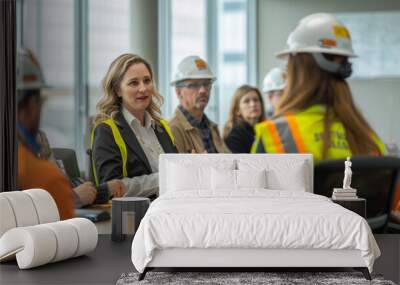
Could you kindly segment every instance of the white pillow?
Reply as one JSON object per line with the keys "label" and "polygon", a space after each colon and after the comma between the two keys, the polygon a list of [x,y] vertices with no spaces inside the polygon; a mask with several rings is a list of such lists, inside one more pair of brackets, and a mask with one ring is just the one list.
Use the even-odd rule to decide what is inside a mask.
{"label": "white pillow", "polygon": [[236,190],[236,170],[222,169],[217,169],[212,167],[211,170],[211,188],[214,190],[224,189],[225,190]]}
{"label": "white pillow", "polygon": [[303,167],[299,166],[291,171],[290,175],[286,173],[276,169],[272,170],[268,172],[268,186],[270,189],[283,190],[295,191],[299,191],[306,192],[306,185]]}
{"label": "white pillow", "polygon": [[191,161],[186,159],[182,160],[169,161],[167,166],[168,170],[167,183],[167,191],[181,191],[197,189],[200,190],[211,190],[211,168],[220,169],[229,169],[233,170],[235,167],[235,160],[213,160],[211,165],[206,165],[207,161],[203,161],[200,164],[199,161]]}
{"label": "white pillow", "polygon": [[253,170],[266,169],[266,176],[267,186],[266,188],[274,190],[305,191],[306,191],[308,183],[308,171],[307,164],[302,160],[271,160],[270,161],[264,160],[246,160],[242,159],[238,161],[238,170]]}
{"label": "white pillow", "polygon": [[236,170],[237,180],[237,188],[267,188],[267,171],[264,169],[260,170]]}
{"label": "white pillow", "polygon": [[185,165],[173,163],[169,163],[169,175],[168,179],[169,183],[168,188],[172,191],[183,191],[193,189],[205,189],[209,188],[209,182],[207,178],[207,173],[209,176],[210,167],[185,166]]}
{"label": "white pillow", "polygon": [[242,188],[266,188],[267,185],[266,180],[266,170],[233,170],[219,169],[211,168],[211,180],[212,184],[211,186],[213,190],[231,190],[229,191],[238,190]]}

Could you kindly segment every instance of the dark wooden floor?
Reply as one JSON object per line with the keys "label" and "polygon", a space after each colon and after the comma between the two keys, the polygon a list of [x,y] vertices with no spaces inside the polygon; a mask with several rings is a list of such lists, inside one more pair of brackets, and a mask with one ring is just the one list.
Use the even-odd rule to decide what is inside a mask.
{"label": "dark wooden floor", "polygon": [[[11,284],[115,284],[121,274],[125,272],[130,272],[134,271],[130,256],[131,240],[127,240],[120,243],[115,243],[111,241],[109,235],[100,235],[98,245],[95,251],[88,255],[28,270],[19,270],[15,262],[9,262],[0,265],[0,285]],[[373,272],[383,274],[385,278],[400,284],[400,235],[377,235],[375,236],[383,255],[376,261]]]}
{"label": "dark wooden floor", "polygon": [[0,265],[0,285],[11,284],[115,284],[122,273],[127,272],[131,272],[135,270],[131,261],[130,255],[131,249],[131,241],[129,240],[119,243],[112,242],[110,235],[99,235],[98,244],[96,250],[86,256],[83,256],[27,270],[19,270],[16,262],[5,263]]}
{"label": "dark wooden floor", "polygon": [[384,275],[385,279],[392,280],[395,284],[400,284],[400,234],[376,234],[375,237],[381,251],[381,257],[377,259],[374,265],[374,272],[379,273]]}

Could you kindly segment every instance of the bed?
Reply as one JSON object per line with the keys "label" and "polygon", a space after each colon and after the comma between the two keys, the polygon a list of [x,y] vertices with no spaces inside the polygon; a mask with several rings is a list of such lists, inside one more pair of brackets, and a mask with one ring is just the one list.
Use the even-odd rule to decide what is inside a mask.
{"label": "bed", "polygon": [[366,278],[370,279],[374,261],[380,254],[379,248],[365,219],[322,196],[313,194],[313,158],[308,154],[162,154],[160,158],[160,196],[153,202],[139,226],[132,244],[132,262],[140,274],[139,279],[143,279],[147,271],[155,268],[190,267],[234,267],[239,269],[259,267],[351,267],[362,271]]}

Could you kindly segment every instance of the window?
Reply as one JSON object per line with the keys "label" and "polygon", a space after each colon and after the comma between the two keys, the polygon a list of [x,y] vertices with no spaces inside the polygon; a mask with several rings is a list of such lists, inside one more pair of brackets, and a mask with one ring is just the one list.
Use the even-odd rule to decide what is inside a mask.
{"label": "window", "polygon": [[[92,123],[87,121],[88,116],[93,116],[97,113],[96,106],[100,98],[103,94],[102,87],[102,80],[106,74],[109,66],[115,58],[124,53],[130,52],[130,19],[131,1],[127,0],[116,0],[112,1],[104,0],[88,0],[87,17],[85,14],[82,20],[84,24],[87,23],[87,36],[82,31],[82,35],[87,37],[87,47],[81,46],[82,58],[87,61],[82,67],[83,71],[87,70],[87,82],[82,82],[83,86],[82,97],[83,105],[88,105],[85,109],[86,113],[81,114],[81,136],[85,139],[78,141],[77,149],[80,151],[80,157],[85,157],[85,150],[90,146],[90,125]],[[85,100],[86,96],[89,99]]]}
{"label": "window", "polygon": [[247,41],[248,37],[247,12],[247,0],[225,0],[218,2],[218,56],[218,73],[219,99],[217,104],[218,116],[217,121],[222,125],[226,122],[228,115],[234,91],[241,85],[252,81],[249,77],[249,67],[247,54],[249,50]]}
{"label": "window", "polygon": [[50,87],[41,91],[45,100],[43,105],[41,121],[41,129],[47,134],[51,147],[61,147],[74,148],[75,144],[74,119],[74,108],[75,104],[74,89],[74,18],[74,2],[67,0],[51,1],[53,0],[31,0],[22,2],[22,33],[21,44],[25,47],[30,49],[36,56],[42,68],[46,83]]}
{"label": "window", "polygon": [[36,56],[42,68],[48,88],[41,91],[45,98],[42,110],[41,128],[47,135],[51,146],[70,148],[76,151],[81,170],[85,169],[84,164],[87,158],[85,152],[88,141],[88,137],[86,122],[88,115],[95,115],[95,107],[101,95],[101,80],[105,75],[110,63],[119,55],[130,50],[130,42],[131,22],[130,15],[132,0],[116,0],[112,1],[102,0],[75,1],[69,0],[19,0],[18,4],[21,9],[18,21],[21,25],[18,30],[19,44],[31,49]]}
{"label": "window", "polygon": [[[193,55],[197,55],[205,59],[207,58],[206,53],[206,1],[204,0],[191,1],[183,0],[172,0],[172,15],[171,19],[172,24],[171,37],[171,62],[169,75],[171,75],[168,81],[171,81],[176,71],[178,63],[187,56]],[[170,114],[178,106],[179,102],[174,93],[174,88],[170,87],[170,91],[172,104],[170,104]]]}
{"label": "window", "polygon": [[198,55],[206,60],[217,77],[206,112],[209,118],[219,123],[221,128],[226,121],[232,96],[235,89],[245,83],[255,84],[256,80],[255,67],[255,37],[256,11],[255,1],[237,0],[199,0],[193,1],[174,0],[170,1],[162,1],[159,11],[160,17],[160,33],[164,34],[159,38],[159,54],[161,59],[160,72],[160,90],[166,100],[166,106],[163,110],[163,115],[167,117],[171,116],[174,110],[179,103],[176,97],[175,92],[168,84],[174,76],[177,65],[183,58],[189,55]]}
{"label": "window", "polygon": [[115,58],[123,53],[130,52],[130,0],[115,0],[111,1],[105,0],[89,0],[89,26],[88,30],[89,58],[88,66],[89,86],[89,114],[93,116],[96,112],[95,107],[102,94],[101,83],[111,63]]}
{"label": "window", "polygon": [[[393,12],[387,11],[385,12],[369,12],[347,13],[340,13],[336,15],[349,30],[352,38],[353,48],[355,52],[359,57],[352,60],[353,64],[353,73],[352,78],[396,77],[400,76],[400,33],[397,32],[397,27],[400,20],[400,12],[397,11]],[[385,35],[383,38],[377,35]]]}

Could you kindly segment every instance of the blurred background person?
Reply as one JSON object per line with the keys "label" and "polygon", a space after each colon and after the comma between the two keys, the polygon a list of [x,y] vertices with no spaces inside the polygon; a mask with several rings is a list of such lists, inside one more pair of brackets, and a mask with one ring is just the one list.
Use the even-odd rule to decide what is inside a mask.
{"label": "blurred background person", "polygon": [[92,135],[92,155],[94,176],[97,185],[111,181],[111,186],[116,191],[117,195],[153,197],[158,195],[158,161],[160,153],[176,153],[173,137],[166,121],[162,119],[160,107],[163,99],[156,89],[152,70],[150,64],[140,56],[128,53],[120,55],[111,64],[103,81],[103,95],[97,105],[98,112],[94,122],[95,126]]}
{"label": "blurred background person", "polygon": [[[26,94],[37,92],[41,93],[41,88],[46,87],[40,66],[36,59],[30,51],[22,47],[18,52],[18,67],[21,73],[18,79],[17,85],[19,86],[19,93],[18,97],[22,102],[28,98],[24,98],[24,88],[32,88],[26,90],[32,90],[25,92]],[[90,181],[83,181],[83,183],[73,188],[73,191],[75,203],[75,207],[78,208],[91,204],[95,201],[97,193],[96,189]],[[46,134],[38,128],[35,140],[41,148],[37,154],[39,158],[53,162],[57,167],[58,165],[55,159],[48,141]],[[43,98],[40,96],[41,106],[43,103]],[[32,83],[36,80],[37,82],[36,87]],[[22,72],[28,73],[23,76]],[[31,80],[29,84],[25,83]],[[19,127],[23,129],[23,125]],[[38,123],[40,126],[40,121]]]}
{"label": "blurred background person", "polygon": [[198,56],[187,56],[179,63],[177,71],[171,85],[175,87],[175,91],[180,103],[170,121],[171,129],[175,139],[176,146],[179,152],[188,153],[229,153],[229,150],[220,136],[217,124],[210,120],[206,115],[204,111],[208,104],[211,93],[212,85],[216,78],[206,62]]}
{"label": "blurred background person", "polygon": [[233,153],[250,153],[251,147],[254,141],[254,126],[265,119],[264,106],[260,91],[255,87],[247,85],[241,85],[235,92],[232,101],[230,110],[227,121],[224,128],[224,139],[226,144]]}
{"label": "blurred background person", "polygon": [[39,63],[30,51],[24,48],[19,48],[17,55],[17,128],[18,150],[18,168],[17,185],[18,189],[23,190],[34,188],[40,188],[49,192],[55,201],[60,215],[60,219],[66,219],[73,218],[75,205],[74,200],[74,193],[69,180],[56,165],[40,157],[41,147],[37,140],[37,135],[39,130],[41,110],[42,105],[41,90],[45,84],[42,72]]}
{"label": "blurred background person", "polygon": [[273,120],[268,120],[256,125],[256,140],[252,151],[259,153],[313,153],[315,163],[322,160],[342,158],[354,155],[381,155],[385,152],[383,144],[355,105],[350,88],[346,80],[351,74],[352,68],[348,58],[356,56],[353,51],[349,31],[330,14],[318,13],[303,18],[295,29],[289,36],[287,43],[289,48],[278,54],[278,57],[288,59],[287,82]]}
{"label": "blurred background person", "polygon": [[266,75],[263,81],[262,91],[265,96],[267,100],[267,117],[269,118],[273,117],[275,109],[277,110],[279,102],[282,96],[284,87],[285,87],[285,83],[286,73],[284,69],[279,67],[277,67],[270,70]]}

